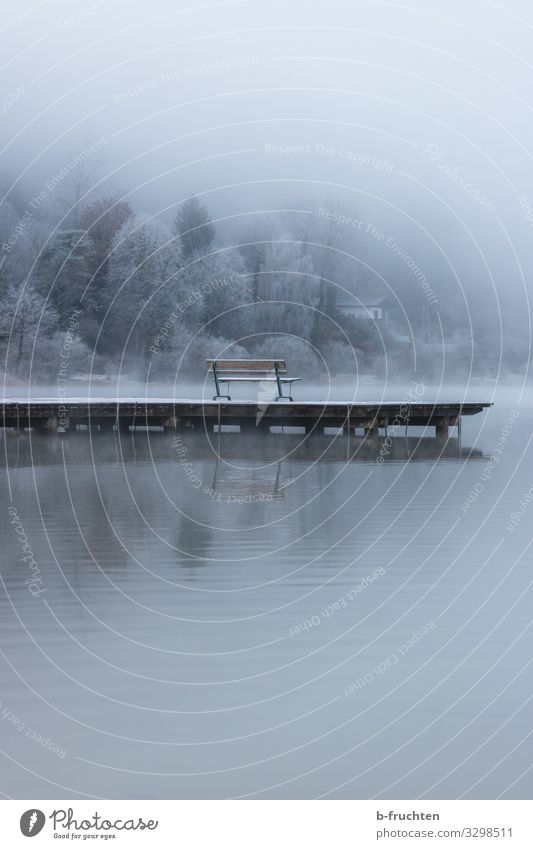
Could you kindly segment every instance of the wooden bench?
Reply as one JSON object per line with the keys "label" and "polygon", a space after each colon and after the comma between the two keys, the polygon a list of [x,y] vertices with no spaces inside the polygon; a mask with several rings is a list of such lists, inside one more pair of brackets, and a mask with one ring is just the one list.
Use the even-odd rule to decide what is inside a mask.
{"label": "wooden bench", "polygon": [[[285,360],[277,359],[217,359],[215,360],[207,360],[208,372],[214,379],[216,394],[212,399],[226,398],[230,401],[229,386],[231,382],[254,383],[273,382],[277,384],[277,393],[275,401],[286,398],[292,402],[292,383],[302,378],[288,378]],[[283,395],[283,384],[289,384],[289,396]],[[220,389],[220,384],[226,384],[228,394],[221,394]]]}

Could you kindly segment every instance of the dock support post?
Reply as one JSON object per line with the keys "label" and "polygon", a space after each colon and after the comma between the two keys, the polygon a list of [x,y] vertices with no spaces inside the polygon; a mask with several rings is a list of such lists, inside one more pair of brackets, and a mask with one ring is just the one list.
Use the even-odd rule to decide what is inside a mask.
{"label": "dock support post", "polygon": [[369,426],[365,425],[364,430],[364,443],[368,446],[377,449],[379,442],[379,432],[377,424],[373,423]]}
{"label": "dock support post", "polygon": [[346,430],[347,438],[347,453],[346,457],[348,461],[350,457],[350,445],[351,439],[350,441],[351,433],[351,408],[349,408],[347,416],[347,426]]}
{"label": "dock support post", "polygon": [[42,430],[52,433],[56,433],[58,430],[59,424],[57,416],[52,416],[47,419],[42,426]]}

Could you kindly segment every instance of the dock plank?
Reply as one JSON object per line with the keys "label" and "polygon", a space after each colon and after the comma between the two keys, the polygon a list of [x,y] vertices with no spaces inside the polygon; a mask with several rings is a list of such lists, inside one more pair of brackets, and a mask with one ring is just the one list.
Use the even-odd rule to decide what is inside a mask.
{"label": "dock plank", "polygon": [[211,427],[215,424],[253,426],[255,421],[264,428],[271,426],[333,427],[363,427],[371,431],[379,427],[402,426],[434,426],[442,432],[449,426],[454,426],[462,416],[476,415],[493,405],[487,402],[429,403],[344,401],[322,402],[312,401],[259,403],[254,401],[208,401],[190,399],[144,398],[125,397],[116,399],[102,398],[74,398],[62,401],[50,398],[37,398],[30,401],[4,398],[0,405],[0,427],[34,427],[56,431],[60,419],[65,430],[78,424],[116,424],[121,427],[151,425],[179,427]]}

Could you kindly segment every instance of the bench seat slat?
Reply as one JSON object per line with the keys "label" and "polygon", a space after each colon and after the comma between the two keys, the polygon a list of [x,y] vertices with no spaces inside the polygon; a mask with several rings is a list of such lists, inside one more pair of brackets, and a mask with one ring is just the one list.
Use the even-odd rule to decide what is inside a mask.
{"label": "bench seat slat", "polygon": [[[219,376],[219,383],[238,382],[277,382],[276,377],[251,377],[229,376],[225,377],[223,376]],[[298,377],[292,378],[285,378],[281,377],[279,382],[286,383],[302,380],[302,378]]]}
{"label": "bench seat slat", "polygon": [[274,371],[277,364],[278,370],[286,369],[286,362],[282,359],[260,360],[253,360],[209,359],[206,361],[210,370],[215,362],[217,370],[227,369],[246,370],[269,370]]}
{"label": "bench seat slat", "polygon": [[[216,362],[216,368],[217,372],[229,371],[238,373],[243,372],[266,372],[273,373],[276,371],[275,367],[270,368],[264,367],[256,367],[250,366],[242,367],[232,367],[225,365],[220,365]],[[278,367],[278,372],[286,371],[286,367]],[[213,366],[209,366],[209,371],[213,370]]]}
{"label": "bench seat slat", "polygon": [[[248,371],[226,370],[222,370],[216,369],[217,377],[221,378],[225,376],[233,376],[238,377],[240,376],[253,378],[259,381],[263,377],[267,378],[276,376],[274,371]],[[281,375],[287,374],[286,370],[277,372]],[[208,374],[213,374],[213,370],[209,370]]]}

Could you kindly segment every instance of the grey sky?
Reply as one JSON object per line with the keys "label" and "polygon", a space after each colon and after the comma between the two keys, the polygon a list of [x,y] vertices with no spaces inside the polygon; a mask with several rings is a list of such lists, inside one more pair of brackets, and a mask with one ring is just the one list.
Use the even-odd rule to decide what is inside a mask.
{"label": "grey sky", "polygon": [[[100,139],[100,176],[109,192],[130,193],[132,205],[170,222],[175,204],[191,193],[202,194],[214,217],[237,216],[239,222],[252,211],[295,203],[313,209],[327,195],[338,198],[386,235],[393,234],[422,262],[454,269],[466,286],[496,287],[501,296],[511,291],[515,314],[524,316],[523,278],[532,273],[529,251],[533,213],[532,153],[529,148],[533,125],[531,44],[533,15],[526,2],[511,2],[500,8],[493,2],[332,2],[316,5],[300,2],[220,2],[109,0],[82,3],[51,0],[38,4],[22,3],[4,13],[1,37],[5,99],[0,120],[3,144],[0,170],[18,182],[11,196],[23,204],[58,174],[74,155]],[[386,268],[387,258],[374,237],[360,249]]]}

